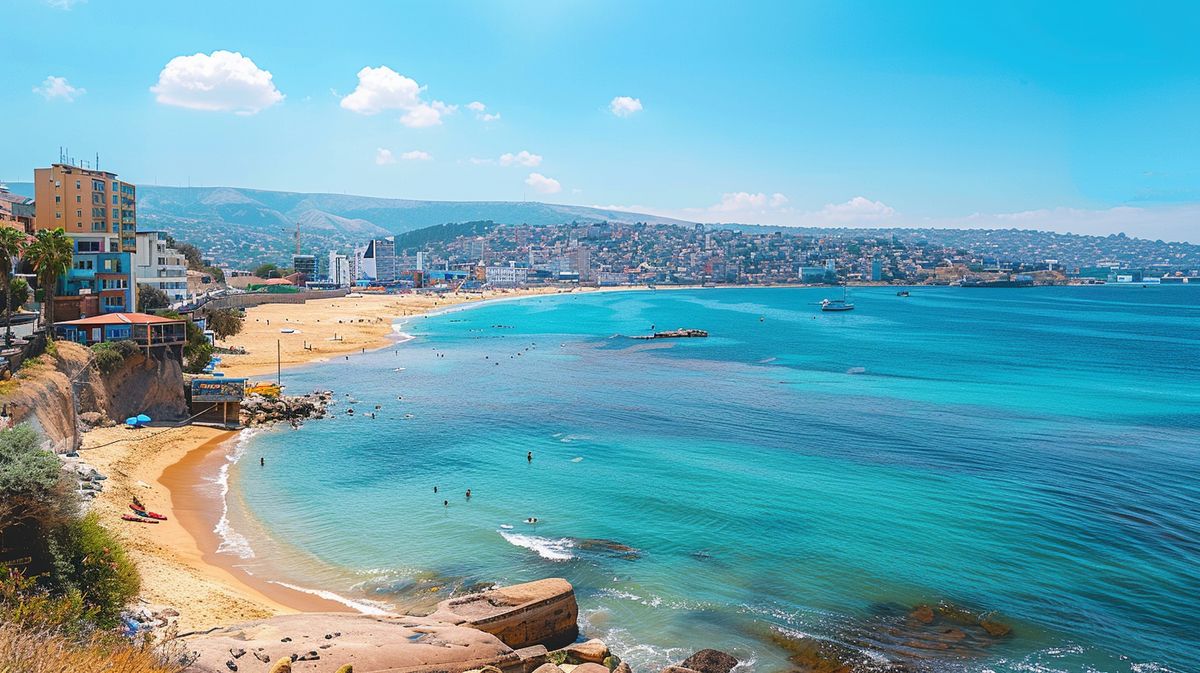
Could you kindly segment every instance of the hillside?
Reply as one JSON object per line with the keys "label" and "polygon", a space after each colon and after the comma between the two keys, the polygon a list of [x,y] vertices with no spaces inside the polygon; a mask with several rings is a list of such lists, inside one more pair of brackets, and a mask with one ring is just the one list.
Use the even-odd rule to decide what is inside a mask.
{"label": "hillside", "polygon": [[[386,236],[440,224],[487,220],[500,224],[546,225],[573,222],[647,222],[687,224],[683,221],[649,215],[585,207],[532,202],[475,201],[464,202],[397,199],[331,194],[284,192],[224,187],[169,187],[138,185],[138,227],[143,230],[158,229],[196,245],[217,260],[244,267],[264,262],[280,263],[291,254],[296,223],[300,224],[303,250],[323,254],[331,249],[346,249],[372,236]],[[33,195],[32,183],[11,184],[13,192]]]}

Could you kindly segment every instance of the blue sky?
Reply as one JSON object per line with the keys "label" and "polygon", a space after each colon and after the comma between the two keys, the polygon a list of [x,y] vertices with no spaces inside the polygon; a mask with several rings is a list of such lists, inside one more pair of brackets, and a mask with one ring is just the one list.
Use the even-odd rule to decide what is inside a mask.
{"label": "blue sky", "polygon": [[632,208],[694,220],[805,225],[1013,226],[1200,241],[1200,5],[1193,3],[642,2],[378,3],[235,2],[167,3],[103,0],[14,0],[6,4],[6,36],[0,43],[1,122],[6,130],[0,180],[28,181],[34,167],[56,161],[60,144],[139,184],[217,185],[447,200],[529,200]]}

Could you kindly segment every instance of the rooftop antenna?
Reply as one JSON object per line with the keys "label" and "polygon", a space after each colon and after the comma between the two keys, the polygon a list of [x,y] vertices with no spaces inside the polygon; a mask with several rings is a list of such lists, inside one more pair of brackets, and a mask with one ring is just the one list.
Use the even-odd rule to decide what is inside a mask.
{"label": "rooftop antenna", "polygon": [[295,255],[301,255],[300,234],[300,224],[298,219],[296,223],[296,228],[294,236],[295,246]]}
{"label": "rooftop antenna", "polygon": [[97,152],[95,156],[95,168],[98,172],[100,169],[100,158],[98,152]]}

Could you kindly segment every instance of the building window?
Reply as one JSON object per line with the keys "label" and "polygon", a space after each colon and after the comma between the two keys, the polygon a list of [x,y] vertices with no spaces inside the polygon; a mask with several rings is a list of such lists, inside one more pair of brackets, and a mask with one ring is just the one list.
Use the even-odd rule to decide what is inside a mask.
{"label": "building window", "polygon": [[76,194],[76,203],[80,203],[82,202],[81,195]]}
{"label": "building window", "polygon": [[57,196],[56,194],[55,199],[55,203],[61,203],[61,196]]}

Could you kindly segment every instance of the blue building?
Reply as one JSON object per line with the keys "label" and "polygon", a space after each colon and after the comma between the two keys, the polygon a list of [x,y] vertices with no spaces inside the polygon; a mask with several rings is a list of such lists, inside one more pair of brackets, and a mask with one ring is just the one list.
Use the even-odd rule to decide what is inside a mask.
{"label": "blue building", "polygon": [[79,315],[89,315],[130,312],[136,308],[136,293],[132,264],[132,252],[120,251],[115,238],[103,236],[81,236],[72,237],[75,248],[71,269],[60,279],[57,295],[62,298],[78,297],[80,302]]}

